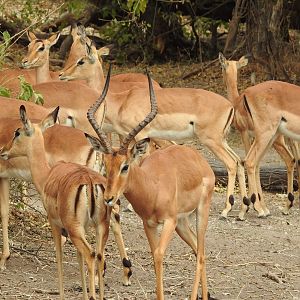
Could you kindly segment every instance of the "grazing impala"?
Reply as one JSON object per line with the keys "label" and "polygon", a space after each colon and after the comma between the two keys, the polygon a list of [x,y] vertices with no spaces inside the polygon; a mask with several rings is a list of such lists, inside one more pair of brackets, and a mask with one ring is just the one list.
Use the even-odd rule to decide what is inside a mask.
{"label": "grazing impala", "polygon": [[[229,146],[226,141],[226,136],[230,127],[234,114],[234,110],[230,102],[223,97],[212,92],[200,89],[184,88],[165,88],[155,90],[158,104],[158,114],[151,124],[145,128],[138,134],[137,139],[139,140],[145,137],[165,139],[174,141],[196,137],[216,155],[226,166],[228,173],[228,184],[225,208],[222,213],[222,217],[227,217],[228,212],[230,211],[234,202],[233,194],[236,175],[237,173],[238,177],[242,198],[246,198],[246,189],[245,184],[244,169],[239,158]],[[107,106],[105,118],[104,131],[106,125],[111,124],[112,129],[122,136],[127,135],[131,128],[134,128],[136,123],[140,121],[149,109],[149,104],[147,100],[147,89],[134,89],[129,91],[121,93],[114,93],[108,92],[106,103]],[[101,76],[102,72],[102,67],[94,47],[88,47],[89,51],[87,55],[79,59],[78,62],[64,71],[61,76],[65,79],[84,79],[90,81],[91,86],[97,86],[96,91],[104,84],[104,77]],[[263,210],[259,213],[264,214]]]}
{"label": "grazing impala", "polygon": [[[142,139],[135,143],[132,149],[128,149],[130,143],[137,135],[142,130],[154,119],[158,112],[153,89],[149,80],[150,88],[151,112],[136,127],[132,129],[123,141],[120,148],[112,148],[104,132],[102,132],[94,117],[95,112],[104,100],[105,94],[103,98],[98,100],[88,111],[88,117],[99,138],[98,139],[86,134],[95,149],[104,153],[104,161],[107,177],[107,183],[103,198],[108,206],[112,206],[118,199],[122,192],[142,219],[145,232],[149,242],[154,262],[156,277],[156,297],[160,300],[164,299],[163,286],[163,257],[174,231],[190,246],[196,255],[196,270],[191,299],[197,299],[197,293],[200,279],[202,286],[202,299],[208,300],[204,245],[210,205],[214,187],[215,179],[214,173],[205,159],[194,149],[185,146],[175,145],[153,152],[149,157],[149,138]],[[188,216],[196,211],[196,233],[190,228]],[[159,237],[157,232],[159,225],[164,226]]]}
{"label": "grazing impala", "polygon": [[[104,271],[104,248],[108,236],[111,207],[105,206],[103,199],[104,186],[107,184],[105,178],[98,173],[84,166],[74,163],[58,162],[51,168],[47,162],[44,144],[43,132],[48,128],[55,124],[58,111],[58,107],[38,124],[34,124],[27,118],[25,106],[20,106],[20,114],[23,127],[16,130],[13,139],[1,149],[0,156],[4,159],[25,156],[28,158],[33,181],[38,191],[42,196],[43,202],[52,231],[55,244],[58,269],[58,279],[59,283],[60,299],[64,299],[62,259],[61,231],[67,232],[77,251],[83,290],[83,300],[96,299],[95,286],[95,257],[99,276],[100,299],[104,299],[104,284],[102,275]],[[96,236],[96,251],[95,253],[85,237],[85,231],[89,225],[95,226]],[[88,298],[86,286],[84,266],[84,260],[87,265],[89,280],[89,288],[90,298]]]}
{"label": "grazing impala", "polygon": [[[90,145],[84,136],[83,132],[77,129],[56,124],[45,131],[44,136],[45,149],[48,162],[52,167],[57,161],[73,162],[84,165],[99,171],[100,158]],[[9,178],[13,177],[28,181],[32,179],[29,166],[28,161],[24,156],[7,160],[0,160],[0,208],[2,224],[3,248],[0,264],[0,269],[4,269],[6,261],[10,255],[8,239],[9,196]],[[51,111],[42,107],[29,102],[4,98],[5,99],[1,99],[0,122],[1,133],[0,142],[0,148],[8,143],[13,133],[20,125],[20,120],[15,120],[19,115],[19,110],[20,104],[26,106],[27,113],[31,119],[39,120],[46,116]],[[129,285],[131,272],[130,265],[126,252],[121,232],[119,221],[119,216],[117,212],[118,207],[113,209],[112,220],[112,228],[119,249],[124,271],[123,280],[123,285]]]}
{"label": "grazing impala", "polygon": [[[245,57],[241,57],[239,61],[227,60],[220,52],[219,59],[222,67],[223,75],[227,90],[228,99],[232,102],[234,107],[238,107],[243,99],[238,93],[237,84],[237,75],[238,69],[248,64],[248,59]],[[287,214],[294,198],[293,193],[293,180],[295,159],[286,145],[283,134],[277,136],[272,145],[284,161],[287,167],[288,181],[288,198],[283,213]],[[251,145],[251,140],[254,128],[252,122],[246,121],[248,117],[246,110],[239,110],[234,119],[234,126],[240,131],[245,149],[247,155]],[[260,182],[259,167],[257,167],[255,177],[256,175],[256,181],[260,202],[263,206],[266,216],[271,214],[265,205]],[[241,220],[244,219],[245,212],[247,211],[247,207],[243,206],[239,216]],[[293,153],[297,158],[297,145],[292,144]],[[259,205],[258,201],[255,201],[254,206]]]}

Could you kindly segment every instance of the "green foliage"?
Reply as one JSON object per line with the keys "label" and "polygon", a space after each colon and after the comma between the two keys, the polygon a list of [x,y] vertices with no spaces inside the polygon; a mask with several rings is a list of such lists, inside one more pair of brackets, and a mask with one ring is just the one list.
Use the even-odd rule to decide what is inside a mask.
{"label": "green foliage", "polygon": [[11,97],[11,92],[8,88],[1,86],[0,87],[0,96],[5,97]]}
{"label": "green foliage", "polygon": [[28,101],[29,101],[34,98],[34,102],[37,104],[41,104],[42,105],[44,104],[44,100],[42,95],[39,93],[35,92],[31,85],[27,82],[23,76],[18,76],[18,78],[20,81],[20,92],[17,98],[21,100]]}
{"label": "green foliage", "polygon": [[129,11],[133,14],[133,16],[139,17],[141,13],[144,13],[146,9],[148,2],[148,0],[127,0],[127,7]]}
{"label": "green foliage", "polygon": [[87,0],[72,0],[70,1],[66,1],[66,5],[62,8],[65,9],[69,12],[71,13],[77,18],[81,17],[84,11],[88,5],[89,4]]}
{"label": "green foliage", "polygon": [[42,7],[39,0],[25,0],[27,1],[23,1],[21,9],[17,12],[15,14],[15,19],[19,20],[22,23],[26,26],[32,24],[33,20],[38,20],[42,18],[46,13],[46,10],[42,8]]}
{"label": "green foliage", "polygon": [[0,45],[0,68],[2,64],[7,53],[7,50],[10,44],[11,38],[10,34],[6,31],[5,30],[2,34],[1,32],[3,42]]}

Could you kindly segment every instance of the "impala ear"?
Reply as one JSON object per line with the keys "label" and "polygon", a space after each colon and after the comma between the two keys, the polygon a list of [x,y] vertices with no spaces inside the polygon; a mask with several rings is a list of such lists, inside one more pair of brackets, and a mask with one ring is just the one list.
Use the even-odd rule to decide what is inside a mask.
{"label": "impala ear", "polygon": [[219,53],[219,61],[223,69],[224,68],[225,70],[226,66],[226,63],[227,61],[224,55],[220,52]]}
{"label": "impala ear", "polygon": [[48,38],[48,40],[50,43],[50,47],[55,44],[56,44],[56,43],[58,40],[60,36],[60,32],[59,32],[57,33],[56,33],[52,35]]}
{"label": "impala ear", "polygon": [[109,48],[105,46],[106,47],[102,47],[99,49],[97,51],[99,57],[104,56],[105,56],[109,55],[110,51],[110,50]]}
{"label": "impala ear", "polygon": [[27,136],[31,136],[34,131],[34,129],[30,121],[27,117],[26,109],[24,105],[21,105],[19,110],[20,114],[20,118],[23,124],[24,130]]}
{"label": "impala ear", "polygon": [[146,138],[141,140],[137,142],[136,142],[132,149],[130,150],[131,154],[131,157],[133,161],[139,161],[146,153],[148,156],[150,149],[150,138]]}
{"label": "impala ear", "polygon": [[86,43],[86,49],[87,55],[89,59],[92,64],[96,62],[95,56],[93,52],[93,46],[92,42],[90,43]]}
{"label": "impala ear", "polygon": [[247,65],[248,63],[248,58],[246,56],[242,56],[237,63],[237,67],[238,69],[243,67]]}
{"label": "impala ear", "polygon": [[31,42],[36,39],[37,39],[36,35],[32,32],[30,31],[25,32],[27,33],[27,36],[30,42]]}
{"label": "impala ear", "polygon": [[43,133],[47,128],[51,127],[56,123],[59,109],[59,106],[47,116],[44,118],[40,124],[40,126]]}
{"label": "impala ear", "polygon": [[94,149],[95,150],[103,153],[107,153],[106,149],[103,147],[99,140],[99,139],[96,138],[92,136],[87,133],[83,133],[85,134],[85,136],[90,143]]}

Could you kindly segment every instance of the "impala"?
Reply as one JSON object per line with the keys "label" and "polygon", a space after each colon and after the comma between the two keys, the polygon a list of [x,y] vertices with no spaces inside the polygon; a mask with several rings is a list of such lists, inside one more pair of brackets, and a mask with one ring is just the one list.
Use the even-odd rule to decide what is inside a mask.
{"label": "impala", "polygon": [[[202,299],[207,300],[208,298],[204,248],[205,236],[208,221],[209,209],[215,181],[214,173],[205,159],[194,149],[185,146],[175,145],[155,151],[149,156],[149,138],[142,139],[135,143],[132,149],[128,149],[129,145],[138,134],[142,130],[154,119],[158,112],[153,89],[149,78],[150,91],[151,111],[136,127],[132,129],[123,141],[120,148],[112,148],[104,132],[102,132],[94,117],[95,112],[104,100],[105,94],[103,98],[98,100],[88,111],[88,117],[99,138],[99,140],[87,134],[85,134],[95,149],[104,153],[104,161],[107,177],[107,184],[104,193],[104,200],[107,206],[113,206],[121,194],[124,194],[142,220],[146,235],[149,242],[154,262],[156,277],[156,294],[158,300],[164,299],[163,286],[163,257],[174,231],[190,246],[196,255],[196,270],[191,299],[197,299],[197,293],[200,279],[202,286]],[[196,211],[196,235],[191,228],[188,217]],[[163,226],[159,237],[158,230],[159,225]]]}
{"label": "impala", "polygon": [[[72,162],[88,166],[93,169],[98,170],[101,162],[100,158],[86,140],[82,131],[57,124],[45,131],[44,136],[45,149],[48,162],[52,166],[59,161]],[[0,207],[2,224],[3,246],[2,254],[0,262],[0,269],[5,268],[5,264],[10,255],[8,239],[9,198],[9,183],[8,179],[12,177],[30,181],[32,179],[29,166],[28,161],[24,156],[7,160],[0,160]],[[18,109],[22,103],[26,107],[27,113],[31,119],[39,120],[48,115],[50,110],[29,102],[4,98],[5,99],[1,99],[0,122],[1,133],[0,142],[0,148],[8,143],[13,133],[20,125],[20,121],[15,119],[19,116]],[[114,207],[112,217],[112,227],[118,247],[123,265],[123,285],[130,285],[131,265],[126,252],[121,232],[118,211],[118,207]]]}
{"label": "impala", "polygon": [[[226,85],[228,98],[236,109],[239,106],[244,99],[239,95],[237,85],[237,73],[240,68],[248,64],[248,59],[245,57],[241,57],[239,61],[227,60],[220,52],[219,58],[222,68],[224,81]],[[277,136],[272,145],[284,161],[287,167],[288,181],[288,198],[283,213],[287,214],[293,202],[294,197],[293,194],[293,178],[295,159],[289,150],[284,140],[284,136],[281,134]],[[248,115],[246,110],[239,110],[234,119],[234,126],[238,129],[241,134],[242,140],[245,147],[246,155],[251,147],[251,135],[253,135],[254,128],[252,122],[247,121]],[[260,183],[259,166],[256,169],[256,184],[258,191],[260,202],[258,200],[254,204],[254,208],[257,205],[262,204],[266,216],[270,214],[270,213],[265,204]],[[247,206],[243,206],[239,216],[240,219],[244,219],[245,212],[247,211]],[[295,157],[299,156],[296,152],[298,146],[292,143],[292,147]],[[256,90],[259,94],[259,89]],[[248,205],[250,203],[244,203]]]}
{"label": "impala", "polygon": [[[83,300],[96,299],[95,286],[95,257],[99,276],[100,299],[104,299],[104,284],[102,275],[104,271],[104,248],[108,236],[111,207],[105,206],[102,198],[106,182],[105,178],[96,172],[84,166],[74,163],[58,162],[51,168],[47,161],[43,135],[44,131],[55,124],[58,112],[58,108],[56,109],[39,123],[34,124],[27,118],[25,106],[20,106],[20,115],[23,127],[16,130],[13,139],[1,149],[0,156],[4,159],[26,156],[28,159],[34,184],[41,195],[51,229],[55,244],[58,267],[58,279],[59,283],[60,299],[65,299],[63,285],[62,256],[61,231],[67,232],[72,242],[76,248],[79,262],[83,291]],[[86,228],[91,225],[95,226],[96,236],[96,251],[95,253],[85,237]],[[90,298],[88,298],[85,279],[84,260],[87,265],[89,280],[89,288]]]}
{"label": "impala", "polygon": [[[33,32],[27,31],[29,42],[27,55],[22,59],[22,68],[32,68],[36,70],[36,84],[43,83],[48,83],[59,79],[58,74],[59,72],[50,72],[49,67],[49,48],[56,43],[59,37],[59,33],[52,35],[47,39],[38,39]],[[77,61],[77,59],[86,53],[85,45],[84,43],[84,48],[81,46],[82,40],[88,39],[77,26],[72,26],[71,34],[73,38],[73,42],[71,47],[66,65],[73,61]],[[118,78],[123,79],[118,76],[117,79],[112,80],[111,89],[116,92],[119,92],[133,88],[143,87],[147,87],[147,82],[144,81],[145,75],[141,74],[142,78],[140,83],[137,77],[135,81],[131,82],[120,80]],[[99,51],[99,56],[105,55],[109,55],[109,48],[103,46]],[[34,85],[34,89],[39,90],[39,85]],[[154,84],[158,88],[160,87],[158,83]],[[58,86],[63,89],[64,85]]]}
{"label": "impala", "polygon": [[[234,109],[227,99],[219,95],[212,92],[200,89],[184,88],[165,88],[155,90],[158,104],[158,113],[155,119],[137,135],[137,141],[146,137],[170,140],[175,140],[190,139],[194,137],[198,137],[199,141],[209,148],[226,166],[228,173],[228,184],[225,208],[222,213],[222,217],[227,217],[228,212],[230,211],[234,202],[233,192],[237,173],[243,200],[246,198],[246,189],[245,184],[244,169],[239,158],[229,146],[226,141],[226,136],[229,130],[234,114]],[[149,109],[149,104],[147,100],[147,89],[134,89],[129,91],[121,93],[114,93],[108,92],[106,103],[107,107],[105,117],[106,120],[103,129],[108,130],[105,126],[111,124],[112,129],[121,135],[125,136],[143,117]],[[88,48],[88,54],[79,59],[77,63],[64,70],[61,76],[65,79],[83,79],[88,80],[91,87],[98,85],[94,88],[98,91],[104,83],[104,77],[101,76],[102,72],[102,67],[94,47]],[[261,210],[260,214],[265,214]]]}
{"label": "impala", "polygon": [[[73,24],[71,33],[73,38],[73,42],[71,46],[70,53],[65,63],[65,69],[77,62],[78,59],[86,54],[86,44],[92,44],[91,40],[87,36],[84,26],[82,25],[77,26],[76,24]],[[111,81],[111,88],[116,89],[122,90],[126,90],[126,83],[129,84],[129,88],[134,86],[135,84],[142,83],[146,85],[148,84],[147,76],[143,74],[139,73],[122,73],[124,74],[119,74],[112,76]],[[104,47],[98,52],[100,60],[103,55],[108,55],[110,51],[109,47]],[[156,81],[152,80],[153,84],[155,88],[159,88],[160,86]],[[120,86],[116,84],[122,82]],[[73,55],[74,52],[77,55]]]}
{"label": "impala", "polygon": [[[300,140],[299,122],[300,112],[299,99],[300,91],[300,87],[285,82],[277,81],[267,81],[245,89],[241,96],[240,104],[237,108],[237,114],[240,115],[247,113],[248,120],[252,125],[255,138],[245,159],[245,165],[247,169],[248,177],[249,192],[252,202],[261,197],[256,181],[256,171],[263,156],[267,150],[281,134],[293,140]],[[288,214],[288,208],[292,206],[294,198],[292,194],[288,194],[290,202],[283,212]],[[294,157],[298,163],[300,157]],[[297,150],[292,153],[297,155]]]}

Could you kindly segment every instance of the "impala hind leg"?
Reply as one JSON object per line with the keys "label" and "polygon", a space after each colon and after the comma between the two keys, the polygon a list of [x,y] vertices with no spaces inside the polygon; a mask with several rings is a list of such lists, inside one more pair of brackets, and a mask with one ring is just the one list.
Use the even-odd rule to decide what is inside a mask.
{"label": "impala hind leg", "polygon": [[289,212],[289,208],[293,205],[294,197],[293,184],[294,178],[294,174],[295,160],[298,161],[297,154],[298,152],[296,143],[289,139],[288,139],[290,147],[292,151],[292,154],[289,150],[285,142],[284,137],[285,136],[281,135],[274,141],[273,146],[277,152],[284,161],[287,169],[287,192],[288,196],[286,202],[286,204],[283,210],[283,214],[288,214]]}
{"label": "impala hind leg", "polygon": [[238,176],[240,187],[240,192],[243,199],[247,197],[245,179],[243,168],[238,157],[231,148],[227,145],[226,141],[219,137],[212,137],[204,139],[202,137],[201,140],[225,165],[227,170],[228,176],[227,192],[226,195],[225,207],[221,214],[222,218],[227,218],[228,212],[230,212],[234,203],[234,191],[236,175],[238,174]]}
{"label": "impala hind leg", "polygon": [[105,258],[104,253],[105,245],[107,241],[109,232],[110,214],[110,210],[107,214],[105,213],[99,221],[98,219],[98,223],[96,227],[96,262],[98,274],[98,283],[100,295],[100,300],[104,300],[104,289],[105,285],[104,284],[105,262]]}
{"label": "impala hind leg", "polygon": [[177,233],[192,249],[195,255],[197,254],[197,237],[195,233],[192,229],[189,222],[188,217],[183,217],[179,219],[178,219],[176,228],[175,229]]}
{"label": "impala hind leg", "polygon": [[267,150],[273,143],[277,136],[276,134],[277,128],[273,129],[273,133],[266,131],[262,134],[256,137],[245,159],[245,165],[247,169],[248,177],[249,193],[252,204],[253,202],[254,208],[258,212],[258,217],[265,217],[265,213],[260,202],[261,202],[261,198],[259,195],[259,190],[257,186],[257,176],[260,176],[257,172],[259,165],[259,163]]}
{"label": "impala hind leg", "polygon": [[83,298],[84,300],[88,300],[88,295],[87,290],[86,279],[84,263],[84,259],[80,252],[78,250],[77,253],[77,258],[80,271],[80,273],[82,285]]}
{"label": "impala hind leg", "polygon": [[49,220],[50,226],[51,226],[52,234],[54,240],[56,253],[56,257],[58,276],[59,292],[60,296],[60,300],[64,300],[65,299],[64,294],[63,276],[62,257],[62,252],[61,233],[61,228],[54,224]]}
{"label": "impala hind leg", "polygon": [[8,233],[9,211],[9,183],[8,179],[4,178],[0,178],[0,209],[2,225],[2,229],[3,245],[1,258],[0,263],[0,270],[1,270],[5,269],[5,265],[7,260],[10,256],[9,243]]}
{"label": "impala hind leg", "polygon": [[89,300],[95,300],[96,298],[95,287],[95,252],[93,252],[91,247],[87,241],[85,237],[85,234],[83,228],[79,228],[78,227],[76,231],[74,231],[75,228],[70,229],[72,230],[68,230],[70,238],[72,242],[76,248],[84,258],[85,261],[87,266],[89,281],[89,292],[90,296]]}
{"label": "impala hind leg", "polygon": [[132,274],[131,265],[132,267],[131,262],[128,258],[121,230],[120,221],[120,213],[119,215],[120,208],[119,203],[113,207],[111,217],[111,226],[118,248],[123,266],[123,286],[127,286],[131,285],[130,278]]}
{"label": "impala hind leg", "polygon": [[[298,142],[290,139],[288,139],[288,143],[290,147],[293,154],[294,160],[296,163],[297,176],[298,190],[298,198],[300,199],[300,161],[299,144]],[[290,193],[288,193],[288,198],[286,201],[286,202],[285,206],[283,210],[283,214],[287,215],[288,214],[290,209],[293,205],[294,201],[294,195]],[[293,191],[293,181],[291,184],[291,188]],[[299,202],[299,207],[300,205],[300,201]]]}

